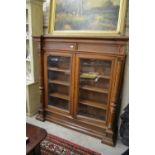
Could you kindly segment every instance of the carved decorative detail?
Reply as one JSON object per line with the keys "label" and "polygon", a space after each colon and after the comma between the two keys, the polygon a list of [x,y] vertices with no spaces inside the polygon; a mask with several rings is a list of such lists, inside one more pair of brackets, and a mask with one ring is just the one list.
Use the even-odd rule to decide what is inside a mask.
{"label": "carved decorative detail", "polygon": [[124,57],[120,56],[121,57],[117,57],[115,71],[115,79],[113,83],[113,86],[111,98],[110,105],[108,124],[108,130],[115,130],[115,125],[114,123],[116,119],[116,109],[119,95],[120,83],[121,76],[122,70],[122,64],[124,60]]}
{"label": "carved decorative detail", "polygon": [[42,45],[42,35],[38,40],[38,38],[36,39],[37,45],[37,51],[39,55],[39,81],[40,97],[40,102],[41,108],[39,109],[38,116],[36,118],[39,120],[44,121],[45,119],[44,103],[44,87],[43,83],[44,79],[43,72],[44,68],[43,70],[44,59],[43,61]]}
{"label": "carved decorative detail", "polygon": [[113,117],[115,116],[116,108],[116,103],[112,102],[111,101],[110,108],[110,116],[108,125],[108,129],[112,129],[113,121],[114,118]]}
{"label": "carved decorative detail", "polygon": [[40,110],[39,108],[38,115],[37,114],[36,119],[40,120],[41,121],[45,121],[45,111],[41,108]]}
{"label": "carved decorative detail", "polygon": [[119,47],[119,53],[122,55],[124,55],[126,51],[124,46],[123,45]]}
{"label": "carved decorative detail", "polygon": [[117,57],[117,62],[119,63],[123,63],[124,59],[124,56],[119,56],[121,57]]}

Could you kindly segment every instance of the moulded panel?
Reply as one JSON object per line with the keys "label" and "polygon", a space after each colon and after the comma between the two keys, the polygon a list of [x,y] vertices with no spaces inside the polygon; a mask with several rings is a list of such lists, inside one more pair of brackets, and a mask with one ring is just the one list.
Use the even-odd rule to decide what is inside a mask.
{"label": "moulded panel", "polygon": [[54,42],[47,42],[45,43],[43,48],[45,49],[58,50],[64,50],[75,51],[76,47],[76,43],[68,43]]}
{"label": "moulded panel", "polygon": [[79,43],[78,46],[78,51],[82,51],[93,52],[105,53],[118,54],[119,52],[119,46],[115,45],[111,45],[111,46],[104,44],[98,44],[84,43]]}

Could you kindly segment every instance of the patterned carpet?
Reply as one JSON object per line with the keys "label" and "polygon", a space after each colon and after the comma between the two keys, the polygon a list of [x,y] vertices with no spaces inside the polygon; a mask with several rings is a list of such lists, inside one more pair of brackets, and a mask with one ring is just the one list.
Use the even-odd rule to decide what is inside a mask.
{"label": "patterned carpet", "polygon": [[101,155],[101,154],[96,152],[92,150],[79,145],[71,142],[69,141],[58,137],[50,134],[48,134],[46,138],[41,142],[41,154],[44,155]]}

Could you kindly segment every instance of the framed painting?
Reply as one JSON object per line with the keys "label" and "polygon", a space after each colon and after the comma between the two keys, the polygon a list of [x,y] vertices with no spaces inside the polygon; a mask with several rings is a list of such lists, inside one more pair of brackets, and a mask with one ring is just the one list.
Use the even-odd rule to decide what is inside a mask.
{"label": "framed painting", "polygon": [[125,20],[127,1],[128,0],[51,0],[50,2],[49,21],[48,30],[49,34],[56,35],[68,35],[72,36],[74,35],[87,36],[96,35],[94,36],[109,35],[119,35],[123,33]]}

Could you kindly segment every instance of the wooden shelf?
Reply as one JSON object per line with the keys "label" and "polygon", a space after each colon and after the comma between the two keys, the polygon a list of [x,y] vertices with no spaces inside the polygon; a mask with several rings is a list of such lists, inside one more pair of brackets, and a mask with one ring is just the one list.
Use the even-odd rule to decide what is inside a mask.
{"label": "wooden shelf", "polygon": [[55,80],[49,80],[49,83],[58,84],[66,86],[69,86],[69,83],[65,81]]}
{"label": "wooden shelf", "polygon": [[80,86],[81,89],[92,91],[100,93],[106,93],[107,95],[108,91],[109,90],[107,90],[100,88],[90,86],[84,85],[86,86]]}
{"label": "wooden shelf", "polygon": [[89,100],[85,100],[81,99],[79,102],[84,105],[85,105],[97,108],[106,110],[107,108],[106,104],[94,101]]}
{"label": "wooden shelf", "polygon": [[66,69],[62,69],[58,68],[48,67],[48,70],[54,71],[61,72],[69,74],[70,72],[70,71]]}
{"label": "wooden shelf", "polygon": [[69,96],[67,96],[67,95],[56,92],[55,93],[51,93],[50,96],[55,97],[66,100],[69,100]]}
{"label": "wooden shelf", "polygon": [[[96,115],[90,114],[86,113],[88,114],[84,113],[83,114],[81,113],[80,112],[78,116],[81,116],[85,118],[86,120],[87,118],[87,122],[88,124],[88,120],[95,121],[101,121],[99,122],[103,121],[101,122],[105,123],[105,118],[106,118],[104,114],[103,115],[102,119],[101,117],[99,118],[96,117]],[[91,124],[93,124],[92,122]]]}
{"label": "wooden shelf", "polygon": [[101,75],[100,78],[109,79],[112,77],[105,75]]}

